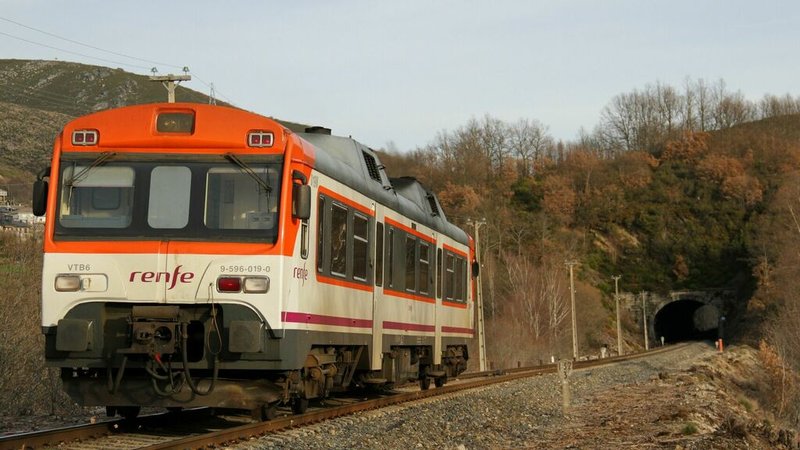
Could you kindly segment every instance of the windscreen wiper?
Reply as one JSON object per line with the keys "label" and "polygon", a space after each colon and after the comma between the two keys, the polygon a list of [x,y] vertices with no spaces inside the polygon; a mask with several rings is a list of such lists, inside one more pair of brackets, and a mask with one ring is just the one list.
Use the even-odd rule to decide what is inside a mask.
{"label": "windscreen wiper", "polygon": [[73,163],[73,172],[70,178],[64,184],[68,187],[72,188],[74,184],[78,182],[82,179],[86,177],[91,170],[98,166],[103,164],[116,155],[116,152],[107,152],[102,153],[96,158],[86,167],[76,174],[74,172],[76,164],[77,163]]}
{"label": "windscreen wiper", "polygon": [[265,192],[268,196],[272,192],[272,188],[265,180],[260,178],[252,168],[252,167],[245,163],[232,153],[226,153],[224,157],[239,167],[257,183]]}

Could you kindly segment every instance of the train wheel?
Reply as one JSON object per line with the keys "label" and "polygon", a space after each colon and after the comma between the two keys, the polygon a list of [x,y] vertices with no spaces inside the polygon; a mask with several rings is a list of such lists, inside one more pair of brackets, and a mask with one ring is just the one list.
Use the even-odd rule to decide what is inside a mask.
{"label": "train wheel", "polygon": [[141,408],[137,406],[128,406],[124,407],[118,407],[116,412],[126,420],[133,420],[137,418],[140,412]]}
{"label": "train wheel", "polygon": [[251,411],[251,415],[255,420],[264,421],[274,420],[277,416],[277,404],[265,404]]}
{"label": "train wheel", "polygon": [[438,377],[434,378],[434,382],[436,387],[439,388],[443,387],[447,380],[447,379],[446,375],[445,377]]}
{"label": "train wheel", "polygon": [[298,397],[294,397],[292,404],[292,410],[294,414],[304,414],[307,410],[309,403],[309,399]]}
{"label": "train wheel", "polygon": [[422,390],[428,390],[430,386],[431,379],[426,376],[427,377],[424,377],[419,380],[420,388]]}

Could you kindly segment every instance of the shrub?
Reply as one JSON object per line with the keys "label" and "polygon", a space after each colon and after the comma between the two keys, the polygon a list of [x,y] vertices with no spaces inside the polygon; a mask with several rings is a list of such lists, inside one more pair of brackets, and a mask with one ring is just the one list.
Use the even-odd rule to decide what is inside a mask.
{"label": "shrub", "polygon": [[44,360],[44,337],[41,332],[40,298],[42,259],[41,242],[35,239],[0,234],[0,285],[3,289],[0,299],[0,399],[0,415],[60,414],[74,412],[76,407],[62,391],[58,369],[46,368]]}

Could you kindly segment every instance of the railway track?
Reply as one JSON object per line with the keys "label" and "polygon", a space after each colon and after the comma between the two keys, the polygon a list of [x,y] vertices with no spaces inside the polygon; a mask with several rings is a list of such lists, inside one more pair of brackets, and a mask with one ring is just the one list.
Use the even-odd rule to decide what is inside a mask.
{"label": "railway track", "polygon": [[[312,409],[303,415],[289,415],[265,422],[254,422],[247,417],[239,416],[217,416],[209,414],[209,410],[195,410],[146,416],[133,421],[120,420],[0,437],[0,449],[21,449],[51,447],[66,449],[167,449],[202,448],[243,441],[287,429],[299,427],[359,412],[372,410],[516,379],[556,372],[557,364],[530,368],[520,368],[463,374],[457,383],[450,383],[437,389],[407,391],[361,401],[331,399],[326,408]],[[642,358],[683,348],[689,344],[681,344],[639,353],[602,359],[575,362],[573,367],[577,370]]]}

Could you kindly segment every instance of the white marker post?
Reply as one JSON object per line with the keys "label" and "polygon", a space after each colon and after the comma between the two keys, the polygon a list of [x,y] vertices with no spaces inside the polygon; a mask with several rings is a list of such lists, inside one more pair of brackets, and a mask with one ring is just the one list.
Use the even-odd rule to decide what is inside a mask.
{"label": "white marker post", "polygon": [[558,371],[562,386],[562,410],[565,415],[568,411],[571,403],[571,395],[569,383],[569,377],[572,371],[573,365],[573,360],[563,359],[558,362]]}

